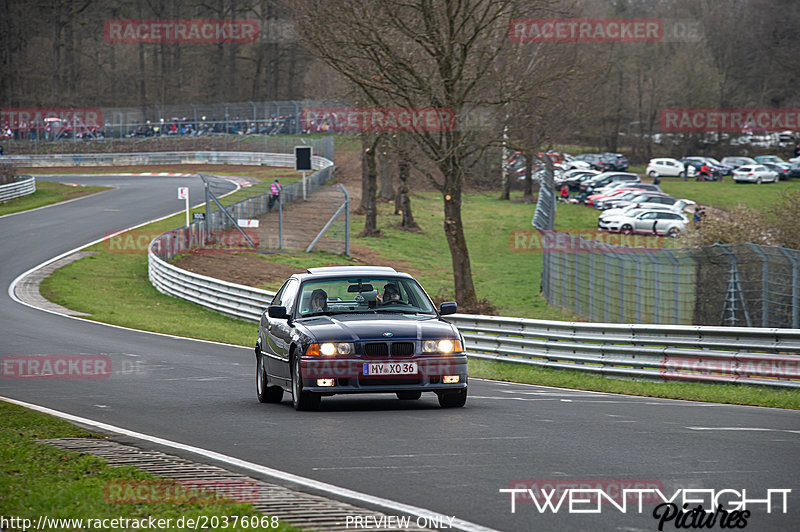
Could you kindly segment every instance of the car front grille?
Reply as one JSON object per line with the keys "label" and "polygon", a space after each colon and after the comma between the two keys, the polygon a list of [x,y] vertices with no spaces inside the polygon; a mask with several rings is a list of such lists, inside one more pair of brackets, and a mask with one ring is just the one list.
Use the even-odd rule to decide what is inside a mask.
{"label": "car front grille", "polygon": [[364,352],[366,356],[388,356],[389,352],[388,348],[388,344],[384,342],[378,342],[374,343],[364,343]]}
{"label": "car front grille", "polygon": [[392,356],[410,356],[414,354],[415,350],[415,346],[414,342],[393,342],[389,343],[385,342],[370,342],[363,345],[365,355],[371,357],[386,357],[391,353]]}

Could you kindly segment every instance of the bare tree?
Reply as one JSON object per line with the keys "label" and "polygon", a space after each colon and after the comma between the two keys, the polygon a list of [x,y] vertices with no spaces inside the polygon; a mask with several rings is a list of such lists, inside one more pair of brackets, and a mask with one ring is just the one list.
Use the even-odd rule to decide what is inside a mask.
{"label": "bare tree", "polygon": [[[511,0],[444,0],[433,2],[426,0],[411,0],[401,3],[366,0],[311,0],[293,5],[293,12],[306,48],[338,72],[363,93],[368,104],[410,109],[427,108],[446,109],[461,120],[470,111],[483,105],[499,105],[492,87],[497,83],[490,75],[509,46],[508,29],[517,3]],[[468,161],[479,159],[475,155],[493,141],[489,138],[480,138],[474,131],[458,127],[435,130],[411,126],[408,136],[416,145],[416,149],[434,165],[436,172],[426,165],[419,168],[442,196],[444,205],[444,229],[451,255],[456,299],[467,309],[476,307],[477,299],[471,273],[471,265],[462,220],[462,190]],[[507,61],[507,66],[513,67],[513,61]]]}

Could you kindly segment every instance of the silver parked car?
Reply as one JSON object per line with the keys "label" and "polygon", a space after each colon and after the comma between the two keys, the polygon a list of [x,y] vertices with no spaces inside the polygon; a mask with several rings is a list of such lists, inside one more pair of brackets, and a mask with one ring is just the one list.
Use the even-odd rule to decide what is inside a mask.
{"label": "silver parked car", "polygon": [[753,182],[760,184],[764,182],[768,182],[777,183],[779,179],[777,172],[771,170],[763,165],[756,164],[754,165],[749,165],[741,166],[734,171],[733,178],[736,183]]}

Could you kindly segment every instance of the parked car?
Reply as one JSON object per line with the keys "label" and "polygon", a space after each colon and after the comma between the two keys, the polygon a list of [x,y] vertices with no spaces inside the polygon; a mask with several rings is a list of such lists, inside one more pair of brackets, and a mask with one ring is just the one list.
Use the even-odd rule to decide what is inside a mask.
{"label": "parked car", "polygon": [[778,176],[779,180],[785,180],[789,178],[789,173],[791,166],[789,163],[779,164],[768,162],[760,163],[771,171],[775,172]]}
{"label": "parked car", "polygon": [[637,174],[622,172],[604,172],[581,184],[581,191],[589,194],[595,190],[601,188],[610,183],[618,181],[625,181],[631,183],[637,183],[641,182],[641,178]]}
{"label": "parked car", "polygon": [[[638,198],[647,197],[646,194],[661,195],[660,190],[638,189],[627,189],[624,193],[603,198],[597,199],[594,203],[594,207],[601,210],[606,210],[614,208],[620,205],[627,205],[630,201]],[[656,185],[648,185],[652,187]]]}
{"label": "parked car", "polygon": [[558,165],[565,171],[577,169],[591,169],[591,165],[589,163],[577,159],[573,156],[567,153],[563,154],[563,161]]}
{"label": "parked car", "polygon": [[777,173],[768,169],[762,165],[757,164],[753,165],[746,165],[738,167],[734,172],[733,177],[734,181],[738,183],[749,182],[754,182],[758,184],[765,182],[778,182],[779,178]]}
{"label": "parked car", "polygon": [[620,232],[624,234],[645,234],[674,237],[685,231],[689,221],[686,216],[678,212],[667,210],[634,209],[626,214],[610,216],[598,221],[598,228],[610,232]]}
{"label": "parked car", "polygon": [[610,164],[612,170],[623,171],[627,170],[629,166],[629,162],[624,154],[618,153],[605,152],[600,154],[601,157]]}
{"label": "parked car", "polygon": [[788,173],[788,177],[800,177],[800,160],[793,162]]}
{"label": "parked car", "polygon": [[759,164],[754,159],[747,157],[724,157],[721,162],[721,164],[732,167],[734,170],[741,166],[748,165],[754,165]]}
{"label": "parked car", "polygon": [[[678,199],[668,195],[643,192],[637,196],[625,200],[621,200],[614,202],[613,208],[618,208],[633,205],[643,207],[655,204],[659,204],[672,207],[676,210],[684,210],[688,205],[695,205],[694,201],[686,199]],[[684,206],[679,209],[679,204]]]}
{"label": "parked car", "polygon": [[612,170],[614,170],[613,165],[600,154],[590,154],[586,153],[575,156],[575,160],[582,161],[587,163],[592,166],[591,168],[602,172]]}
{"label": "parked car", "polygon": [[786,165],[790,164],[777,156],[771,155],[767,155],[763,156],[756,156],[752,158],[759,164],[770,163],[782,165]]}
{"label": "parked car", "polygon": [[632,188],[631,186],[624,182],[616,182],[622,184],[622,186],[616,187],[609,189],[606,187],[595,192],[598,193],[590,195],[586,199],[586,204],[597,208],[597,203],[602,201],[620,197],[632,192],[636,195],[644,191]]}
{"label": "parked car", "polygon": [[733,171],[733,167],[723,164],[715,158],[702,156],[691,156],[689,157],[685,157],[682,161],[685,159],[708,163],[712,168],[722,176],[732,175]]}
{"label": "parked car", "polygon": [[599,219],[602,220],[607,220],[614,216],[625,215],[629,215],[634,211],[640,210],[684,212],[685,204],[679,202],[678,204],[674,205],[654,204],[650,204],[644,207],[640,207],[637,205],[631,205],[624,207],[605,210],[600,214]]}
{"label": "parked car", "polygon": [[689,170],[685,164],[673,158],[656,158],[650,160],[646,169],[646,174],[651,177],[681,177],[685,178],[694,174]]}
{"label": "parked car", "polygon": [[322,396],[362,393],[395,393],[400,400],[418,400],[423,392],[435,392],[441,407],[462,407],[467,399],[467,361],[463,338],[456,327],[442,319],[444,315],[456,313],[456,303],[442,303],[438,310],[421,286],[411,275],[383,267],[346,266],[308,269],[306,273],[294,274],[285,281],[260,319],[255,350],[257,396],[260,402],[281,402],[284,391],[291,393],[295,410],[310,410],[318,407]]}
{"label": "parked car", "polygon": [[574,170],[565,172],[560,178],[556,179],[557,186],[567,185],[571,193],[572,192],[580,191],[581,183],[589,180],[600,174],[600,172],[595,170],[585,169],[587,170]]}

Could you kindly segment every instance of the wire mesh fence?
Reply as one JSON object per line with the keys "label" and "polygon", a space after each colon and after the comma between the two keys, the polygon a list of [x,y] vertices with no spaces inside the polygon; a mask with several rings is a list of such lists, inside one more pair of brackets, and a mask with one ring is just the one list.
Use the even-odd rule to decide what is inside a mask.
{"label": "wire mesh fence", "polygon": [[[4,109],[0,123],[0,138],[7,154],[40,153],[110,153],[117,152],[206,150],[283,152],[282,143],[298,143],[297,139],[286,138],[282,136],[329,132],[328,125],[309,118],[305,110],[335,105],[340,102],[302,101],[257,102],[171,105],[130,108],[38,108]],[[314,152],[333,161],[333,153]]]}
{"label": "wire mesh fence", "polygon": [[682,249],[615,246],[578,236],[565,236],[574,244],[543,249],[542,290],[549,303],[594,321],[601,322],[743,326],[785,328],[798,328],[800,309],[800,250],[752,244],[720,245]]}

